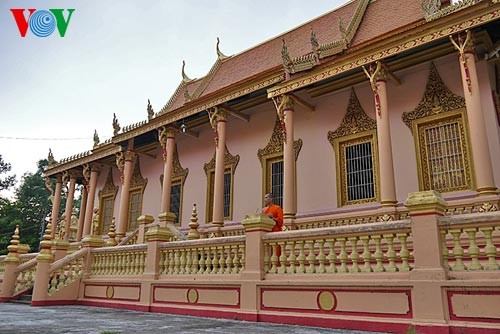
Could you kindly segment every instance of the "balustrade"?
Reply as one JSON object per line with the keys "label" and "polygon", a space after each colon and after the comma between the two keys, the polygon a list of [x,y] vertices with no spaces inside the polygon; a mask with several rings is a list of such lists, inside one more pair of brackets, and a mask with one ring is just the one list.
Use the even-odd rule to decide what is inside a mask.
{"label": "balustrade", "polygon": [[84,249],[76,252],[66,258],[64,258],[52,264],[49,271],[48,290],[48,294],[49,296],[60,290],[62,288],[69,285],[82,277],[87,254],[87,250]]}
{"label": "balustrade", "polygon": [[162,247],[160,261],[160,274],[165,275],[189,275],[238,274],[244,269],[244,254],[245,252],[244,237],[226,237],[215,239],[203,239],[192,241],[182,241],[171,243],[165,243]]}
{"label": "balustrade", "polygon": [[17,270],[17,277],[16,284],[14,290],[14,295],[22,291],[30,289],[34,286],[34,282],[36,270],[36,259],[32,259],[19,266]]}
{"label": "balustrade", "polygon": [[486,213],[481,216],[464,214],[462,217],[452,217],[441,219],[441,232],[442,254],[444,265],[451,271],[499,270],[500,266],[497,260],[499,253],[497,249],[500,239],[500,222],[498,219],[498,213]]}
{"label": "balustrade", "polygon": [[285,233],[280,233],[279,237],[272,233],[265,236],[264,241],[265,250],[264,257],[264,272],[271,274],[320,274],[382,272],[403,272],[412,270],[411,240],[411,235],[409,221],[405,220],[388,223],[375,223],[368,229],[351,229],[343,227],[325,228],[308,235],[301,231],[296,231]]}
{"label": "balustrade", "polygon": [[91,275],[141,275],[144,273],[146,260],[147,245],[137,245],[116,247],[92,250],[92,256]]}

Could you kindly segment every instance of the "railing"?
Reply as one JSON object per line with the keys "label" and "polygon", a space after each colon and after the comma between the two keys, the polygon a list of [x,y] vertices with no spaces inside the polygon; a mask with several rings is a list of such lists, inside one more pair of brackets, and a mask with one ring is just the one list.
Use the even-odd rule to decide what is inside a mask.
{"label": "railing", "polygon": [[88,251],[87,249],[82,249],[60,260],[55,262],[50,266],[49,273],[48,295],[51,295],[58,291],[62,288],[69,285],[79,279],[83,274],[85,261]]}
{"label": "railing", "polygon": [[118,245],[119,246],[130,245],[134,245],[137,243],[139,230],[137,227],[137,229],[123,239],[122,239]]}
{"label": "railing", "polygon": [[142,275],[144,272],[146,260],[147,246],[145,243],[140,245],[118,246],[114,247],[94,249],[92,251],[92,256],[91,275]]}
{"label": "railing", "polygon": [[412,257],[410,219],[391,222],[377,223],[361,226],[336,227],[316,229],[309,231],[298,231],[270,233],[263,237],[264,247],[264,271],[269,274],[304,274],[378,272],[384,272],[410,271],[412,267]]}
{"label": "railing", "polygon": [[14,294],[16,294],[22,291],[30,289],[34,286],[34,282],[37,262],[36,258],[32,258],[32,259],[18,266],[16,270],[17,278],[15,287]]}
{"label": "railing", "polygon": [[449,270],[456,271],[499,270],[500,268],[497,258],[499,253],[496,248],[500,246],[500,211],[494,212],[486,212],[480,215],[474,214],[463,214],[459,216],[446,217],[440,218],[440,226],[443,256],[444,265],[448,267]]}
{"label": "railing", "polygon": [[347,213],[343,211],[333,214],[321,219],[317,217],[306,217],[297,219],[294,224],[295,228],[300,230],[331,227],[357,225],[363,225],[381,222],[385,222],[408,219],[409,218],[409,214],[406,208],[402,207],[395,212],[390,214],[386,213],[372,213],[375,209],[370,210],[361,216],[358,211],[353,211]]}
{"label": "railing", "polygon": [[25,254],[21,254],[19,257],[21,265],[23,263],[25,263],[35,258],[39,254],[37,253],[29,253]]}
{"label": "railing", "polygon": [[188,241],[168,242],[161,245],[161,255],[160,260],[159,273],[163,275],[187,275],[238,274],[244,269],[245,261],[245,236],[237,236],[235,237],[225,237],[210,239],[203,239]]}

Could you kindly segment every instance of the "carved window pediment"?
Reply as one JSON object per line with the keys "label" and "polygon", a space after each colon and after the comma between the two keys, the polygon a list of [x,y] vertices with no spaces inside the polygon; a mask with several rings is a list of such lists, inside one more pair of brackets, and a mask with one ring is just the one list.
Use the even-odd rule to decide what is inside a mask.
{"label": "carved window pediment", "polygon": [[[283,154],[283,144],[284,140],[280,122],[278,117],[276,117],[275,123],[271,137],[267,145],[263,148],[258,150],[257,154],[262,165],[265,161],[266,157],[277,156]],[[297,160],[303,143],[301,138],[294,141],[294,148],[295,160]]]}
{"label": "carved window pediment", "polygon": [[[234,156],[229,153],[227,146],[225,148],[224,160],[224,164],[225,168],[231,168],[234,174],[234,171],[238,164],[240,159],[239,155]],[[209,162],[204,165],[204,170],[208,177],[209,170],[210,171],[215,169],[215,164],[216,154],[214,150],[214,154],[212,158]]]}
{"label": "carved window pediment", "polygon": [[421,100],[417,106],[413,111],[403,113],[402,120],[413,131],[413,122],[421,118],[455,110],[462,108],[465,108],[465,100],[463,97],[453,94],[443,82],[434,64],[432,62],[431,65],[430,72],[423,98]]}
{"label": "carved window pediment", "polygon": [[374,130],[377,128],[376,121],[369,117],[364,111],[358,99],[354,90],[352,88],[349,102],[346,113],[339,127],[334,131],[328,131],[328,139],[332,145],[335,139],[367,131]]}

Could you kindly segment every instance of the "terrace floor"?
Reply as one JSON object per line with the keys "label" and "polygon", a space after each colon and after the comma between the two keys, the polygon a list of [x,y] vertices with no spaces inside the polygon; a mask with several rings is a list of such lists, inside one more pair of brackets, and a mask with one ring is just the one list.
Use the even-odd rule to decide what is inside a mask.
{"label": "terrace floor", "polygon": [[372,334],[376,332],[327,329],[322,328],[249,322],[230,320],[140,312],[116,309],[79,306],[32,307],[28,305],[9,303],[0,303],[0,334],[26,334],[30,333],[45,334],[60,334],[64,333],[79,334],[97,334],[106,333],[111,334],[140,333],[155,334],[163,333],[190,334],[257,334],[283,334]]}

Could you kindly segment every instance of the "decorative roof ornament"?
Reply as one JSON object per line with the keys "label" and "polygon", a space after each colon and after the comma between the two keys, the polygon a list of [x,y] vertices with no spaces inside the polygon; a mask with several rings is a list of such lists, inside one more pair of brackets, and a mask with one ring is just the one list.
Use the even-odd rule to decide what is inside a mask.
{"label": "decorative roof ornament", "polygon": [[342,18],[340,18],[339,21],[339,30],[341,34],[342,41],[343,41],[345,46],[346,48],[349,42],[348,35],[348,32],[349,34],[348,28],[346,28],[343,22]]}
{"label": "decorative roof ornament", "polygon": [[48,165],[50,166],[55,164],[56,162],[54,158],[53,154],[51,150],[51,148],[49,148],[49,151],[47,159],[48,161]]}
{"label": "decorative roof ornament", "polygon": [[471,6],[483,0],[463,0],[443,6],[442,0],[421,0],[421,8],[424,13],[424,17],[427,22],[443,17],[463,9]]}
{"label": "decorative roof ornament", "polygon": [[282,48],[281,52],[282,58],[282,62],[284,70],[288,73],[294,73],[293,64],[292,60],[291,60],[286,44],[285,39],[282,39]]}
{"label": "decorative roof ornament", "polygon": [[118,121],[115,113],[113,113],[113,124],[112,122],[113,130],[113,135],[116,136],[119,132],[121,128]]}
{"label": "decorative roof ornament", "polygon": [[182,72],[181,70],[182,76],[182,81],[185,82],[189,82],[193,80],[193,79],[190,78],[186,75],[185,70],[185,62],[183,59],[182,66]]}
{"label": "decorative roof ornament", "polygon": [[224,59],[229,57],[225,55],[220,51],[219,45],[220,43],[219,37],[217,37],[216,49],[217,55],[219,60],[223,60]]}
{"label": "decorative roof ornament", "polygon": [[149,121],[153,119],[154,115],[154,111],[149,99],[148,100],[147,110],[148,118]]}
{"label": "decorative roof ornament", "polygon": [[311,48],[314,55],[319,56],[319,48],[320,46],[315,34],[315,33],[312,27],[311,28],[311,32],[310,36]]}
{"label": "decorative roof ornament", "polygon": [[93,143],[93,148],[95,148],[99,145],[100,141],[97,131],[96,129],[93,136],[94,145]]}

